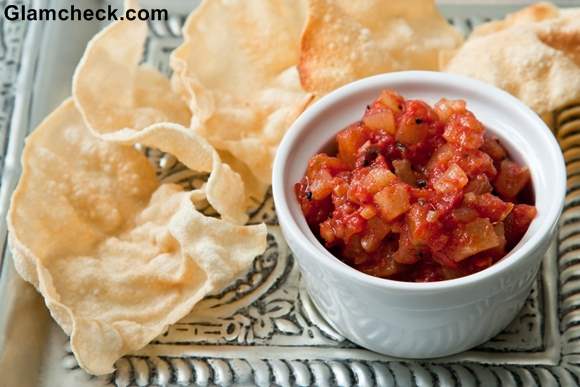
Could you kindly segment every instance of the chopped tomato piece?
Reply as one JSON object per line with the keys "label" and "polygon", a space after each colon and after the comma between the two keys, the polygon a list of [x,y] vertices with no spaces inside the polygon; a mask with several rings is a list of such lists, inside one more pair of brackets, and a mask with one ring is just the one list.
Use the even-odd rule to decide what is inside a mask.
{"label": "chopped tomato piece", "polygon": [[484,174],[479,174],[472,178],[469,182],[465,188],[465,192],[467,193],[471,192],[475,194],[482,194],[492,192],[493,187],[489,181],[489,178]]}
{"label": "chopped tomato piece", "polygon": [[507,152],[495,136],[487,135],[489,136],[484,136],[484,141],[480,149],[481,150],[489,155],[494,161],[499,162],[507,158]]}
{"label": "chopped tomato piece", "polygon": [[302,210],[308,223],[311,224],[318,224],[324,221],[331,213],[333,209],[331,198],[327,198],[323,200],[313,200],[313,195],[309,190],[307,182],[301,181],[295,185],[295,191]]}
{"label": "chopped tomato piece", "polygon": [[534,206],[523,204],[516,204],[511,212],[505,220],[505,234],[508,248],[513,248],[522,238],[527,231],[531,223],[538,213]]}
{"label": "chopped tomato piece", "polygon": [[502,258],[506,253],[505,248],[506,250],[507,240],[505,234],[505,226],[504,222],[499,222],[494,225],[494,230],[499,239],[499,244],[495,248],[491,249],[486,252],[488,257],[492,258],[494,260],[498,260]]}
{"label": "chopped tomato piece", "polygon": [[503,160],[500,165],[499,173],[494,184],[495,188],[500,195],[507,200],[513,200],[519,193],[530,181],[530,174],[528,169],[519,165],[512,161],[508,160]]}
{"label": "chopped tomato piece", "polygon": [[387,278],[391,277],[398,273],[400,269],[400,265],[394,260],[392,256],[388,255],[381,255],[370,263],[360,266],[360,270],[365,273],[376,277]]}
{"label": "chopped tomato piece", "polygon": [[462,148],[469,149],[478,149],[483,144],[484,140],[483,136],[484,132],[483,126],[475,117],[472,112],[466,111],[462,113],[453,113],[448,119],[443,136],[448,142]]}
{"label": "chopped tomato piece", "polygon": [[483,174],[492,179],[496,176],[497,172],[492,158],[487,154],[479,150],[472,150],[470,151],[464,151],[456,155],[455,159],[457,163],[465,172],[468,176],[472,177]]}
{"label": "chopped tomato piece", "polygon": [[390,226],[378,217],[375,217],[368,221],[366,230],[364,234],[361,239],[361,245],[365,251],[369,252],[373,252],[377,250],[380,246],[382,242],[385,237],[391,230]]}
{"label": "chopped tomato piece", "polygon": [[464,197],[464,202],[466,206],[475,210],[482,217],[490,219],[493,222],[503,221],[510,213],[514,207],[514,204],[509,202],[505,202],[501,199],[489,193],[486,193],[479,195],[472,193],[467,193]]}

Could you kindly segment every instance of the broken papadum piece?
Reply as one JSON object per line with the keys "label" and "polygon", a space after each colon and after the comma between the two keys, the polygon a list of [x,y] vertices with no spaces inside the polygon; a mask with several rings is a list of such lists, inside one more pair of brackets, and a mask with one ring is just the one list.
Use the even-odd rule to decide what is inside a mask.
{"label": "broken papadum piece", "polygon": [[267,1],[216,0],[203,2],[189,17],[183,29],[184,42],[172,53],[171,66],[174,71],[173,81],[174,89],[180,92],[188,104],[192,114],[191,127],[220,151],[226,151],[245,165],[265,187],[270,184],[272,163],[276,148],[286,130],[311,101],[314,96],[303,91],[300,84],[296,67],[299,55],[299,40],[305,19],[306,7],[304,1],[279,0]]}
{"label": "broken papadum piece", "polygon": [[580,9],[558,10],[555,6],[544,3],[539,3],[507,16],[505,20],[487,23],[477,27],[461,49],[452,55],[444,67],[445,71],[472,77],[494,85],[503,89],[520,99],[540,115],[545,116],[557,109],[580,100]]}
{"label": "broken papadum piece", "polygon": [[439,51],[457,48],[463,41],[461,34],[451,26],[447,22],[439,13],[433,0],[388,1],[378,0],[351,1],[345,0],[309,0],[310,8],[306,26],[301,39],[301,54],[299,66],[300,79],[305,90],[319,94],[323,94],[352,81],[379,73],[406,70],[437,70]]}
{"label": "broken papadum piece", "polygon": [[[15,266],[22,277],[33,284],[43,296],[52,316],[71,338],[71,347],[80,365],[90,373],[98,375],[111,372],[117,359],[144,346],[189,312],[195,304],[207,294],[218,290],[247,270],[256,255],[262,254],[266,247],[266,225],[241,226],[222,220],[204,216],[195,209],[194,203],[205,196],[208,189],[189,192],[174,184],[160,184],[146,157],[131,147],[102,140],[92,135],[70,98],[46,118],[27,140],[23,155],[23,173],[13,196],[8,216],[9,235]],[[141,133],[143,142],[160,140],[153,127]],[[174,136],[168,128],[158,130],[168,138],[181,138],[192,143],[192,137],[182,136],[181,128]],[[215,165],[214,155],[204,160],[183,160],[187,163]],[[213,178],[224,179],[223,170]]]}

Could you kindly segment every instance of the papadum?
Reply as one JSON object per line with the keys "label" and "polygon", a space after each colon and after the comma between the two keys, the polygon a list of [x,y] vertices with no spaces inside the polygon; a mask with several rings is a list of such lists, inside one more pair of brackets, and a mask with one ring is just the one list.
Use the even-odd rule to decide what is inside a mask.
{"label": "papadum", "polygon": [[178,95],[173,92],[169,80],[155,69],[146,65],[139,65],[142,58],[144,45],[148,30],[146,21],[137,21],[122,20],[112,23],[94,36],[88,44],[74,74],[72,94],[78,109],[92,132],[97,135],[108,133],[127,128],[137,130],[159,122],[170,122],[187,125],[190,119],[190,113],[185,104]]}
{"label": "papadum", "polygon": [[384,1],[376,0],[351,1],[346,0],[309,0],[309,15],[301,41],[301,53],[299,67],[300,79],[305,90],[321,94],[325,93],[345,84],[367,76],[386,72],[406,70],[437,70],[439,51],[457,48],[463,41],[461,34],[446,22],[438,11],[433,0]]}
{"label": "papadum", "polygon": [[172,53],[171,64],[174,74],[172,81],[175,89],[187,102],[192,115],[191,128],[208,140],[218,151],[225,151],[243,163],[262,185],[262,191],[270,184],[272,163],[276,148],[286,130],[314,97],[302,90],[296,67],[299,55],[299,41],[306,17],[305,1],[283,0],[264,1],[260,0],[240,1],[215,0],[203,2],[188,18],[183,30],[184,42]]}
{"label": "papadum", "polygon": [[564,106],[580,100],[580,9],[560,10],[551,4],[539,3],[507,16],[505,20],[491,22],[477,27],[464,46],[453,55],[444,66],[444,71],[469,76],[487,82],[503,89],[520,99],[539,114],[544,115]]}
{"label": "papadum", "polygon": [[[146,157],[130,146],[118,144],[138,139],[127,137],[106,141],[93,135],[70,98],[46,118],[27,140],[23,155],[23,173],[13,197],[8,217],[10,240],[15,266],[22,277],[33,284],[43,296],[52,316],[71,338],[71,347],[82,368],[95,375],[111,372],[117,359],[144,346],[189,312],[202,297],[220,289],[248,269],[253,259],[266,249],[266,229],[265,225],[241,226],[222,219],[207,217],[196,210],[195,203],[206,197],[207,187],[189,193],[175,184],[160,184]],[[176,135],[190,150],[210,146],[201,139],[189,136],[168,126],[163,129],[150,128],[139,133],[139,142],[161,143],[159,136],[170,138]],[[216,166],[212,152],[205,160],[182,159],[187,164],[211,168],[216,187],[228,178]]]}

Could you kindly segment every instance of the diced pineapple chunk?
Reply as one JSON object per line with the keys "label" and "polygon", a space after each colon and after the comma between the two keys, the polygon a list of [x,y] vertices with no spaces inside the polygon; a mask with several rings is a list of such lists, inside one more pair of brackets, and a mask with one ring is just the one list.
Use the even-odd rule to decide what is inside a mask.
{"label": "diced pineapple chunk", "polygon": [[406,212],[410,207],[410,196],[406,187],[401,184],[393,184],[384,188],[374,195],[374,201],[380,211],[381,217],[387,221],[391,221],[398,216]]}
{"label": "diced pineapple chunk", "polygon": [[457,228],[453,231],[451,239],[447,247],[446,254],[453,260],[457,262],[461,261],[471,256],[483,251],[499,246],[501,241],[492,224],[488,219],[482,218],[477,219]]}
{"label": "diced pineapple chunk", "polygon": [[363,126],[359,124],[354,124],[338,133],[336,137],[338,145],[338,152],[339,158],[347,164],[350,168],[354,168],[359,148],[366,142],[368,141],[368,135]]}
{"label": "diced pineapple chunk", "polygon": [[446,122],[453,113],[461,113],[466,111],[466,104],[464,100],[449,100],[445,98],[441,98],[435,105],[434,109],[436,113],[441,121]]}
{"label": "diced pineapple chunk", "polygon": [[432,155],[427,164],[426,169],[427,171],[431,172],[435,170],[440,170],[444,169],[453,158],[456,151],[450,144],[444,144],[435,151]]}
{"label": "diced pineapple chunk", "polygon": [[373,194],[375,194],[388,185],[397,180],[397,177],[392,172],[385,168],[379,168],[372,168],[362,181],[362,185],[366,187],[367,191]]}
{"label": "diced pineapple chunk", "polygon": [[347,169],[347,167],[343,161],[336,157],[329,156],[323,153],[321,153],[314,156],[310,161],[307,168],[306,176],[310,179],[314,179],[316,175],[319,171],[323,169],[328,171],[333,176],[338,173]]}
{"label": "diced pineapple chunk", "polygon": [[405,145],[413,145],[421,142],[425,140],[429,134],[428,130],[428,126],[420,120],[415,118],[411,116],[403,117],[399,123],[399,126],[396,133],[396,140]]}
{"label": "diced pineapple chunk", "polygon": [[336,238],[335,232],[332,226],[331,221],[330,219],[321,223],[319,227],[320,235],[326,242],[328,244],[330,244],[334,242]]}
{"label": "diced pineapple chunk", "polygon": [[389,134],[394,135],[396,131],[395,119],[392,111],[386,107],[381,110],[377,111],[372,111],[366,114],[363,118],[363,123],[369,128],[373,130],[379,131],[383,131]]}
{"label": "diced pineapple chunk", "polygon": [[312,199],[317,200],[321,200],[328,196],[332,193],[334,186],[333,182],[333,178],[329,171],[325,169],[322,169],[316,172],[309,186],[310,191],[312,194]]}
{"label": "diced pineapple chunk", "polygon": [[479,216],[478,212],[473,209],[466,207],[461,207],[457,208],[452,211],[452,216],[453,220],[459,223],[468,223],[474,220]]}
{"label": "diced pineapple chunk", "polygon": [[433,182],[433,186],[435,190],[441,193],[445,193],[454,192],[461,190],[467,184],[469,180],[463,169],[454,163],[449,166],[447,170]]}
{"label": "diced pineapple chunk", "polygon": [[403,97],[399,95],[396,91],[392,90],[383,90],[377,100],[379,103],[388,108],[395,113],[399,113],[403,110],[404,102]]}

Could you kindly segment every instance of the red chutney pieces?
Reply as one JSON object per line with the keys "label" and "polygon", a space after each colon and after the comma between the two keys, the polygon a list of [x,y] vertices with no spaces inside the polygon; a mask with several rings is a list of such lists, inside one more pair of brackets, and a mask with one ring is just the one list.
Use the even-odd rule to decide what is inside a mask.
{"label": "red chutney pieces", "polygon": [[327,249],[348,265],[370,275],[396,280],[418,282],[438,281],[464,276],[487,268],[507,254],[522,238],[536,214],[528,169],[511,160],[506,150],[494,136],[489,134],[462,100],[440,100],[433,108],[421,100],[406,100],[394,91],[386,90],[372,104],[367,106],[361,121],[355,122],[337,134],[338,153],[333,156],[322,153],[313,155],[303,179],[295,185],[295,191],[308,224]]}

